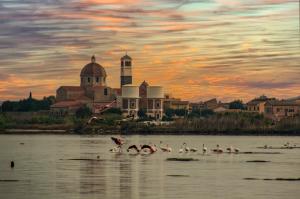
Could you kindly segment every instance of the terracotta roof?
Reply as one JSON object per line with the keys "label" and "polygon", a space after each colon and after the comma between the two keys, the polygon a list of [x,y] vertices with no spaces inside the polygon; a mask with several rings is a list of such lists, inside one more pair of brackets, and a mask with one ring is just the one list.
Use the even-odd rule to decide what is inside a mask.
{"label": "terracotta roof", "polygon": [[70,91],[83,91],[83,88],[79,86],[62,86],[57,89],[62,89]]}
{"label": "terracotta roof", "polygon": [[81,106],[84,104],[78,101],[60,101],[62,102],[58,102],[52,105],[51,104],[51,108],[59,108],[72,107],[76,107]]}
{"label": "terracotta roof", "polygon": [[278,106],[300,106],[300,103],[295,101],[279,100],[270,100],[272,101],[267,101],[266,103],[267,105]]}
{"label": "terracotta roof", "polygon": [[203,102],[206,103],[217,103],[217,99],[216,98],[212,98],[214,99],[211,99],[207,101]]}
{"label": "terracotta roof", "polygon": [[172,101],[172,103],[171,101],[172,105],[188,105],[189,103],[189,101]]}

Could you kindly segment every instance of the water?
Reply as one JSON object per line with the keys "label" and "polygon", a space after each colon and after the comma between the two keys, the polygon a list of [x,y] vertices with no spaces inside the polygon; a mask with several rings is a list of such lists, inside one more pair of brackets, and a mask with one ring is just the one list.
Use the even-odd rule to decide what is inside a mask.
{"label": "water", "polygon": [[[128,198],[137,199],[142,198],[149,199],[168,198],[172,199],[179,198],[207,198],[212,199],[216,198],[229,199],[249,198],[262,199],[288,199],[299,198],[300,192],[300,181],[269,181],[257,180],[251,181],[242,179],[247,177],[268,178],[300,178],[300,149],[286,150],[270,150],[284,153],[275,155],[255,154],[213,154],[204,156],[199,153],[195,154],[179,154],[178,151],[182,142],[187,142],[191,146],[201,149],[204,142],[209,149],[219,144],[224,148],[231,145],[239,147],[241,151],[266,151],[255,147],[266,145],[280,146],[287,141],[300,144],[300,137],[260,137],[216,136],[127,136],[128,144],[139,143],[157,143],[161,140],[173,147],[173,152],[168,154],[160,152],[152,155],[113,154],[108,151],[113,146],[109,136],[97,136],[93,137],[72,135],[0,135],[0,197],[4,199],[28,198],[32,199],[63,198],[102,198],[111,199]],[[199,159],[199,161],[189,162],[177,162],[165,161],[169,157],[191,157]],[[101,161],[67,160],[74,158],[87,158],[96,159],[98,154]],[[271,163],[247,163],[246,160],[269,160]],[[15,160],[15,169],[10,169],[10,160]],[[20,180],[18,181],[6,182],[1,180]],[[167,175],[184,175],[178,177]],[[24,141],[24,145],[19,144]]]}

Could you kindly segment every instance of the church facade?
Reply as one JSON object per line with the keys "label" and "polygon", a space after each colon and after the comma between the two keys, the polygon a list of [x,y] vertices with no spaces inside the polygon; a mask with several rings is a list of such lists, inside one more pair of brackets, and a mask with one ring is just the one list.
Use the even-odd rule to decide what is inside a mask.
{"label": "church facade", "polygon": [[114,106],[114,102],[119,91],[119,89],[115,89],[108,86],[106,82],[107,75],[104,67],[97,63],[95,56],[92,55],[91,62],[85,65],[82,69],[80,75],[80,86],[62,86],[57,89],[56,94],[56,103],[51,106],[52,112],[58,115],[74,114],[77,109],[85,105],[89,107],[94,113],[100,113],[102,108],[108,105],[108,104]]}

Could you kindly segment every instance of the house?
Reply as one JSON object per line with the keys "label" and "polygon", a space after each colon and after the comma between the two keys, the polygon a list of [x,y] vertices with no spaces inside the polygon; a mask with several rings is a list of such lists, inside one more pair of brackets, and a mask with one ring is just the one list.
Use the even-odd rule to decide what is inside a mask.
{"label": "house", "polygon": [[300,115],[300,103],[298,100],[294,101],[284,100],[271,100],[266,102],[265,103],[265,110],[264,112],[266,117],[270,118],[271,119],[279,121],[280,120],[287,117],[294,117],[298,115]]}

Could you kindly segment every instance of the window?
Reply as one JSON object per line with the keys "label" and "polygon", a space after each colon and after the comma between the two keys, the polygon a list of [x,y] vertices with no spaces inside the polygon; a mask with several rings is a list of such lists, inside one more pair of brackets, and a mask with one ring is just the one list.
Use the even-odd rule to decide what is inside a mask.
{"label": "window", "polygon": [[123,99],[122,103],[123,107],[123,109],[128,109],[128,100],[127,99]]}
{"label": "window", "polygon": [[99,77],[96,77],[96,82],[99,83]]}
{"label": "window", "polygon": [[160,108],[160,103],[158,101],[156,104],[156,108]]}
{"label": "window", "polygon": [[88,83],[90,83],[90,77],[88,77]]}
{"label": "window", "polygon": [[275,111],[280,112],[280,108],[276,108],[278,109]]}
{"label": "window", "polygon": [[131,66],[131,61],[125,61],[125,66]]}
{"label": "window", "polygon": [[122,68],[124,65],[122,60],[121,63]]}
{"label": "window", "polygon": [[135,108],[135,103],[133,102],[131,102],[130,108],[133,109]]}
{"label": "window", "polygon": [[104,90],[104,95],[107,96],[108,94],[108,89],[106,87]]}

